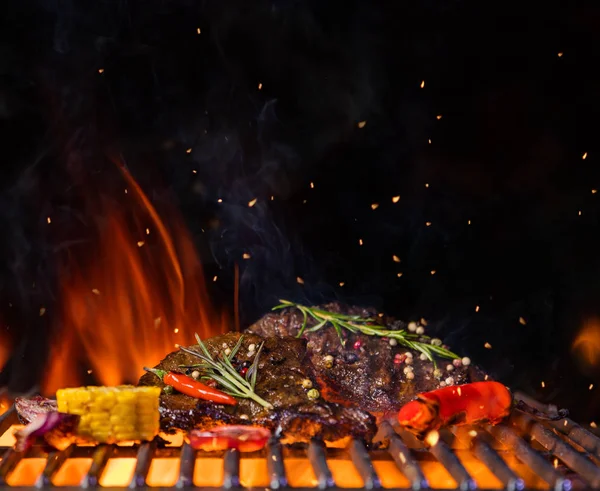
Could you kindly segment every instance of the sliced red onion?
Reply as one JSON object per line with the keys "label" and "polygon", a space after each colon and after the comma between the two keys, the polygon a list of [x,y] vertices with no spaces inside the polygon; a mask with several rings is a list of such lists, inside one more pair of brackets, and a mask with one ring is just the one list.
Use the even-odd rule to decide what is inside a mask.
{"label": "sliced red onion", "polygon": [[38,438],[42,437],[46,442],[59,450],[63,450],[69,446],[73,440],[77,424],[80,416],[55,412],[43,412],[36,415],[32,421],[23,428],[15,432],[15,437],[17,441],[15,445],[15,449],[20,452],[27,450]]}
{"label": "sliced red onion", "polygon": [[25,424],[32,421],[40,414],[57,411],[57,404],[56,400],[50,399],[40,396],[36,396],[31,398],[17,397],[15,400],[15,408],[20,420]]}

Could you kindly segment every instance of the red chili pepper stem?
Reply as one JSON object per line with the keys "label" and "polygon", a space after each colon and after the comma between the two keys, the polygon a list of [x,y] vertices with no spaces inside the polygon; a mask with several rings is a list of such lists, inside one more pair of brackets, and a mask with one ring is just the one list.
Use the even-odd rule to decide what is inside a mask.
{"label": "red chili pepper stem", "polygon": [[159,369],[153,368],[144,367],[143,369],[148,372],[152,373],[155,375],[162,381],[164,378],[168,373],[167,371]]}

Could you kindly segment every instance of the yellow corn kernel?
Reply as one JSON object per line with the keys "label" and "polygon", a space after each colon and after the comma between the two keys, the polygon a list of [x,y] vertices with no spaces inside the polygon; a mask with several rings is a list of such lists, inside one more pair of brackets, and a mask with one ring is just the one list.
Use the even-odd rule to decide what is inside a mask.
{"label": "yellow corn kernel", "polygon": [[159,405],[160,387],[137,387],[133,386],[101,387],[88,386],[88,387],[61,389],[57,392],[57,404],[60,411],[81,416],[77,431],[83,436],[91,437],[100,443],[114,443],[125,440],[152,440],[159,430]]}

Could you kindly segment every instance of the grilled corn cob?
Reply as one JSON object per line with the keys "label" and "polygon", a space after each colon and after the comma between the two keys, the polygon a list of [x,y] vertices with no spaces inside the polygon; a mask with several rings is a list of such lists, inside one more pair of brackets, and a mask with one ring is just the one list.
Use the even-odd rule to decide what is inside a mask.
{"label": "grilled corn cob", "polygon": [[101,443],[113,443],[132,440],[152,440],[159,430],[159,403],[160,387],[140,387],[123,385],[115,387],[99,387],[93,386],[61,389],[56,392],[58,412],[80,415],[80,419],[77,430],[77,434],[83,437],[90,438]]}

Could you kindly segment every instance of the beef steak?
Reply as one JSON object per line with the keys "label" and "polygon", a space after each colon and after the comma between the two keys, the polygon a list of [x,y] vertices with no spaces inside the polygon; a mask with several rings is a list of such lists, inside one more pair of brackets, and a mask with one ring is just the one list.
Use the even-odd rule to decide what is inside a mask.
{"label": "beef steak", "polygon": [[[312,401],[308,396],[307,379],[318,390],[319,386],[309,359],[306,356],[306,340],[289,337],[263,337],[250,333],[244,334],[242,345],[235,357],[235,364],[240,365],[253,359],[247,351],[250,344],[257,346],[264,341],[264,345],[260,358],[255,392],[274,406],[270,411],[250,399],[238,399],[238,405],[228,406],[199,400],[177,392],[161,395],[161,430],[166,431],[196,428],[205,429],[216,425],[229,424],[255,424],[268,427],[281,434],[283,441],[307,441],[314,437],[332,442],[351,435],[370,442],[376,430],[374,417],[360,408],[326,401],[321,397]],[[182,371],[181,366],[197,364],[200,359],[180,349],[168,355],[154,368]],[[233,348],[242,334],[232,332],[203,341],[213,358],[228,348]],[[140,379],[139,384],[163,386],[162,380],[148,372]],[[188,349],[199,351],[199,346],[192,346]]]}
{"label": "beef steak", "polygon": [[[455,366],[451,360],[435,358],[439,371],[434,374],[434,364],[420,357],[421,353],[407,348],[383,338],[352,333],[344,331],[345,343],[343,347],[334,328],[328,325],[315,332],[305,332],[302,337],[307,341],[308,355],[329,400],[346,400],[374,413],[383,413],[396,410],[405,403],[411,400],[419,393],[436,389],[448,383],[459,384],[482,379],[486,376],[479,368],[471,366]],[[265,315],[246,331],[264,336],[297,336],[303,323],[303,314],[293,307]],[[407,329],[407,324],[381,315],[371,309],[357,307],[345,307],[337,303],[331,303],[318,308],[328,311],[373,318],[387,329]],[[309,317],[308,326],[316,325],[316,321]],[[412,361],[406,360],[405,353],[412,354]],[[413,378],[406,374],[412,368]]]}

